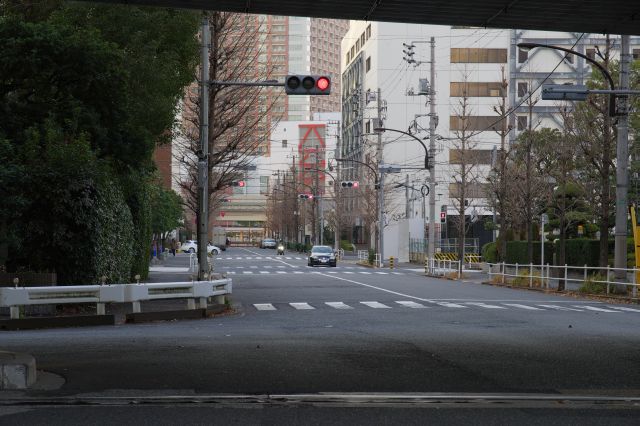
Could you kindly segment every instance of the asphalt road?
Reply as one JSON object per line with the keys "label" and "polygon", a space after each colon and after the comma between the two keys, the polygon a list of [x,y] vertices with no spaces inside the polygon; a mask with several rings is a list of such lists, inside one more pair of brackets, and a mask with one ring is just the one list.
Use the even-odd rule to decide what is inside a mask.
{"label": "asphalt road", "polygon": [[[63,376],[67,383],[59,390],[4,395],[5,403],[36,398],[64,398],[66,407],[82,419],[84,408],[68,404],[80,396],[119,396],[130,402],[143,395],[291,395],[332,393],[342,395],[383,393],[398,396],[418,393],[426,398],[407,412],[391,399],[364,407],[343,396],[328,406],[342,408],[327,415],[327,408],[285,398],[277,403],[305,408],[310,416],[297,418],[270,401],[260,406],[263,410],[239,410],[239,423],[288,424],[355,424],[420,424],[422,420],[451,424],[487,423],[500,424],[638,424],[638,400],[613,407],[586,402],[588,415],[561,399],[585,397],[640,397],[640,307],[488,286],[477,283],[430,279],[411,269],[377,270],[341,262],[337,267],[308,268],[304,256],[294,253],[276,257],[274,250],[233,248],[215,258],[215,271],[228,273],[235,283],[232,301],[237,313],[205,320],[101,327],[1,333],[0,349],[33,353],[40,369]],[[442,395],[499,395],[509,397],[525,394],[524,399],[547,395],[559,398],[536,407],[502,401],[502,409],[472,397],[465,407],[434,404],[433,395]],[[0,421],[52,419],[60,412],[46,405],[24,412],[14,405],[0,406]],[[177,256],[153,274],[155,278],[187,276],[183,269],[188,265],[188,256]],[[216,408],[200,406],[185,418],[197,424],[210,409],[222,418],[235,410],[217,402]],[[185,407],[162,400],[153,403],[173,407],[158,419],[168,424]],[[146,412],[119,401],[117,414],[129,413],[131,421]],[[442,417],[447,412],[459,414]],[[470,275],[468,281],[479,281]]]}

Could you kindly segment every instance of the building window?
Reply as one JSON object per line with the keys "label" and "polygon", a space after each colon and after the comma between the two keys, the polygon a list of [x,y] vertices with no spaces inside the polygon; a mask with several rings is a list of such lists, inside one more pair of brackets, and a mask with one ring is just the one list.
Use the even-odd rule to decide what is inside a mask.
{"label": "building window", "polygon": [[494,49],[472,48],[451,48],[451,63],[507,63],[507,49]]}
{"label": "building window", "polygon": [[523,63],[527,61],[529,52],[526,50],[522,49],[518,49],[518,63]]}
{"label": "building window", "polygon": [[371,25],[369,24],[366,29],[366,39],[368,40],[371,36]]}
{"label": "building window", "polygon": [[288,143],[286,139],[283,139],[282,142],[282,148],[287,148],[287,145]]}
{"label": "building window", "polygon": [[268,194],[269,190],[269,176],[260,176],[260,194]]}
{"label": "building window", "polygon": [[596,52],[597,51],[593,48],[587,48],[586,51],[586,55],[589,59],[594,60],[595,60]]}
{"label": "building window", "polygon": [[517,85],[517,89],[518,97],[525,97],[528,92],[528,83],[526,82],[518,82]]}
{"label": "building window", "polygon": [[366,60],[366,72],[370,72],[369,71],[371,68],[371,57],[369,56]]}
{"label": "building window", "polygon": [[480,83],[472,82],[450,82],[450,97],[500,97],[502,92],[502,83],[498,82],[478,82]]}
{"label": "building window", "polygon": [[363,32],[360,38],[361,45],[364,46],[366,40],[365,39],[365,33]]}
{"label": "building window", "polygon": [[527,129],[528,121],[528,117],[526,116],[517,116],[517,130],[522,131]]}
{"label": "building window", "polygon": [[369,134],[370,132],[371,134],[371,122],[372,121],[368,120],[365,125],[365,133]]}

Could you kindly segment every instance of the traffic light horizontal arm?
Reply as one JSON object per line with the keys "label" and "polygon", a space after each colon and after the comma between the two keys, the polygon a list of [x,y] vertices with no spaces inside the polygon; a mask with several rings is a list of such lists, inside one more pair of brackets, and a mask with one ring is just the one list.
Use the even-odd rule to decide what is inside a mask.
{"label": "traffic light horizontal arm", "polygon": [[277,80],[269,80],[252,82],[240,81],[227,81],[213,80],[209,81],[210,85],[223,86],[243,86],[247,87],[252,86],[262,86],[267,87],[271,86],[276,87],[284,87],[286,83],[282,82],[278,82]]}

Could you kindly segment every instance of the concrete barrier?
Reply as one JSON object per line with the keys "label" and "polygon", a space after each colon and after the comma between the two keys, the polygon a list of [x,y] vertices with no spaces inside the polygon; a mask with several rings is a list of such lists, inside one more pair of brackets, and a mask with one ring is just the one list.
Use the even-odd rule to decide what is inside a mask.
{"label": "concrete barrier", "polygon": [[29,354],[0,351],[0,390],[7,390],[26,389],[33,385],[36,381],[36,365],[35,358]]}

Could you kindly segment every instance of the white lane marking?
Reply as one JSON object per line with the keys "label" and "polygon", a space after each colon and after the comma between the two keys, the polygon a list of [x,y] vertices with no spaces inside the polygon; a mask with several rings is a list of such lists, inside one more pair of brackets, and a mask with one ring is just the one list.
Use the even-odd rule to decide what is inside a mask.
{"label": "white lane marking", "polygon": [[363,271],[359,271],[360,274],[372,274],[369,272]]}
{"label": "white lane marking", "polygon": [[600,308],[589,306],[583,305],[577,306],[579,305],[573,305],[574,307],[578,307],[586,309],[592,311],[602,312],[613,313],[623,313],[615,310]]}
{"label": "white lane marking", "polygon": [[268,274],[271,272],[267,271],[260,271],[260,274]]}
{"label": "white lane marking", "polygon": [[467,308],[467,306],[462,305],[453,303],[445,302],[435,302],[439,305],[444,307],[455,308]]}
{"label": "white lane marking", "polygon": [[[374,289],[388,293],[397,295],[403,297],[426,302],[431,303],[435,303],[431,300],[414,296],[382,288],[367,284],[363,283],[353,280],[333,275],[322,274],[324,276],[339,280],[348,282],[370,288]],[[350,272],[345,271],[344,274],[354,273]],[[458,306],[461,307],[465,306]]]}
{"label": "white lane marking", "polygon": [[354,308],[342,302],[325,302],[325,304],[336,309],[352,309]]}
{"label": "white lane marking", "polygon": [[257,310],[262,311],[272,311],[277,309],[270,303],[266,303],[264,304],[255,304],[253,305]]}
{"label": "white lane marking", "polygon": [[507,306],[519,308],[527,310],[541,310],[543,311],[545,309],[542,309],[530,306],[525,305],[508,303],[505,303],[503,304]]}
{"label": "white lane marking", "polygon": [[250,268],[256,269],[259,267],[257,265],[254,265],[250,266]]}
{"label": "white lane marking", "polygon": [[472,305],[488,309],[509,309],[504,307],[495,305],[491,305],[479,302],[466,302],[467,303],[465,304]]}
{"label": "white lane marking", "polygon": [[244,269],[246,267],[242,266],[236,266],[236,268],[240,269]]}
{"label": "white lane marking", "polygon": [[376,301],[364,301],[359,303],[363,304],[372,308],[379,309],[390,309],[392,308],[388,306]]}
{"label": "white lane marking", "polygon": [[228,271],[227,274],[236,274],[236,271]]}
{"label": "white lane marking", "polygon": [[292,273],[297,274],[304,274],[304,272],[300,271],[295,271]]}
{"label": "white lane marking", "polygon": [[354,269],[354,267],[350,266],[346,266],[345,269]]}
{"label": "white lane marking", "polygon": [[640,312],[640,310],[631,308],[615,306],[608,305],[607,307],[613,309],[624,311],[633,312]]}
{"label": "white lane marking", "polygon": [[243,271],[243,274],[253,274],[253,271]]}
{"label": "white lane marking", "polygon": [[285,266],[283,265],[278,265],[275,267],[280,268],[285,268]]}
{"label": "white lane marking", "polygon": [[277,274],[285,274],[288,272],[284,271],[276,271]]}
{"label": "white lane marking", "polygon": [[348,271],[343,272],[346,274],[354,274],[354,272]]}
{"label": "white lane marking", "polygon": [[327,273],[332,274],[336,274],[339,272],[335,271],[330,271]]}
{"label": "white lane marking", "polygon": [[265,265],[264,268],[271,268],[274,266],[270,265]]}
{"label": "white lane marking", "polygon": [[543,304],[538,304],[538,306],[539,306],[551,309],[565,311],[572,311],[583,312],[583,310],[579,309],[570,308],[562,306],[553,305]]}
{"label": "white lane marking", "polygon": [[404,275],[404,273],[396,272],[392,272],[392,274],[397,275]]}
{"label": "white lane marking", "polygon": [[396,301],[395,303],[399,304],[406,307],[411,308],[418,309],[423,308],[427,308],[427,307],[419,303],[412,301]]}
{"label": "white lane marking", "polygon": [[298,310],[309,310],[316,309],[307,303],[289,303],[289,305]]}
{"label": "white lane marking", "polygon": [[236,257],[237,260],[241,260],[244,258],[240,257]]}
{"label": "white lane marking", "polygon": [[255,257],[256,260],[262,260],[262,257]]}
{"label": "white lane marking", "polygon": [[303,258],[299,257],[295,257],[295,260],[303,260]]}
{"label": "white lane marking", "polygon": [[375,272],[375,274],[386,275],[390,273],[387,272]]}
{"label": "white lane marking", "polygon": [[288,260],[292,260],[292,257],[286,256],[288,257],[283,257]]}

